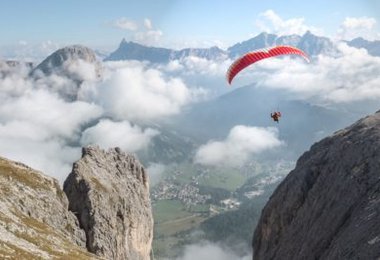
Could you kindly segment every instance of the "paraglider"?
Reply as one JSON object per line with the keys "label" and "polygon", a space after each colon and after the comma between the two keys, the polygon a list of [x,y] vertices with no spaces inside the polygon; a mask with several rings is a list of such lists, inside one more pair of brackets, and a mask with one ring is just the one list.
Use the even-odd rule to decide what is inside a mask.
{"label": "paraglider", "polygon": [[226,75],[228,83],[230,84],[235,76],[242,70],[254,63],[263,59],[283,55],[296,55],[300,56],[309,62],[308,56],[302,51],[296,47],[290,46],[280,45],[282,46],[276,46],[264,49],[262,49],[247,53],[241,57],[236,60],[229,68]]}
{"label": "paraglider", "polygon": [[[280,46],[276,46],[264,49],[262,49],[247,53],[241,57],[231,64],[227,72],[226,77],[229,84],[230,84],[236,75],[241,71],[247,67],[261,60],[282,55],[297,55],[305,59],[309,63],[310,61],[307,55],[301,50],[295,47],[291,46],[282,45]],[[270,114],[273,121],[278,123],[281,116],[281,111],[276,111]]]}

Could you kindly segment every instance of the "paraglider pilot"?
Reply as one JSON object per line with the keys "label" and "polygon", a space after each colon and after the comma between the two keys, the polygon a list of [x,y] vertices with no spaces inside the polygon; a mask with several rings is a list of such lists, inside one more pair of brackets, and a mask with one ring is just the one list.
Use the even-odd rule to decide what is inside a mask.
{"label": "paraglider pilot", "polygon": [[278,112],[271,113],[270,115],[273,120],[278,123],[279,123],[279,119],[281,116],[281,112],[277,111]]}

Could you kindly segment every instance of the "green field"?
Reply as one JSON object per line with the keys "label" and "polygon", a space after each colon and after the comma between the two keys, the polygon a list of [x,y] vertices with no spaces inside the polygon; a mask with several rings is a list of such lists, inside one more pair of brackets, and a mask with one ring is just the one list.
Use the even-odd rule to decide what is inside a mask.
{"label": "green field", "polygon": [[[153,203],[154,231],[154,236],[153,247],[157,256],[167,256],[174,255],[180,251],[180,246],[189,243],[189,237],[185,234],[190,234],[200,226],[200,224],[210,217],[210,204],[187,205],[187,207],[178,200],[159,200]],[[205,187],[220,188],[232,192],[243,185],[248,178],[247,174],[243,174],[240,169],[207,167],[203,167],[189,163],[182,163],[169,166],[164,173],[164,178],[168,181],[177,185],[192,183]],[[222,207],[219,211],[223,211]]]}
{"label": "green field", "polygon": [[155,223],[155,228],[156,234],[160,235],[169,236],[182,231],[187,230],[196,226],[202,221],[206,219],[205,214],[201,214],[209,211],[207,205],[198,205],[191,208],[187,211],[181,202],[177,200],[161,200],[153,205],[153,215]]}
{"label": "green field", "polygon": [[177,200],[162,200],[155,202],[153,205],[153,215],[155,223],[159,224],[159,223],[186,217],[192,214],[188,212],[187,212],[181,202]]}
{"label": "green field", "polygon": [[[222,188],[231,191],[233,191],[240,187],[248,178],[245,173],[244,175],[239,169],[229,168],[219,168],[211,167],[209,168],[203,167],[189,163],[181,163],[183,164],[173,165],[169,167],[164,174],[165,177],[176,176],[176,182],[183,184],[192,182],[194,178],[199,177],[198,181],[199,185],[215,187],[216,188]],[[205,175],[204,172],[208,172]],[[202,175],[202,177],[198,176]]]}
{"label": "green field", "polygon": [[154,226],[154,235],[153,248],[157,257],[159,256],[175,254],[179,249],[178,244],[182,238],[176,236],[184,231],[190,230],[199,226],[203,221],[207,219],[201,212],[205,212],[209,207],[204,205],[199,205],[192,207],[187,211],[181,202],[177,200],[162,200],[157,202],[153,206],[153,214],[155,223]]}
{"label": "green field", "polygon": [[234,191],[242,185],[247,179],[247,177],[245,176],[237,170],[233,169],[223,169],[219,168],[217,169],[213,169],[205,176],[199,179],[199,184],[206,186],[208,186],[218,188],[222,188],[230,191]]}

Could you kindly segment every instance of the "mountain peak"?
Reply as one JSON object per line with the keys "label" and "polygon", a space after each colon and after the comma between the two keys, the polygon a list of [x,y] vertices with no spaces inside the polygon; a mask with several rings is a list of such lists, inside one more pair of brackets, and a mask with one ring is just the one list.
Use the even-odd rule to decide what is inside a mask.
{"label": "mountain peak", "polygon": [[260,49],[272,46],[276,44],[277,35],[273,34],[270,34],[266,32],[263,32],[248,40],[238,43],[228,48],[229,55],[231,58],[235,58],[253,50],[258,49]]}
{"label": "mountain peak", "polygon": [[123,38],[119,46],[119,48],[125,48],[127,46],[132,46],[147,47],[139,43],[132,41],[128,41],[124,38]]}
{"label": "mountain peak", "polygon": [[49,56],[38,65],[33,71],[33,73],[40,71],[45,75],[49,75],[58,69],[62,68],[65,62],[76,60],[83,60],[89,63],[95,64],[97,61],[95,52],[91,49],[85,46],[81,45],[71,45],[60,49],[56,51]]}
{"label": "mountain peak", "polygon": [[304,34],[303,36],[308,36],[313,35],[314,36],[314,34],[312,34],[310,30],[307,30]]}
{"label": "mountain peak", "polygon": [[[77,92],[81,83],[85,80],[94,80],[101,77],[102,71],[101,64],[97,60],[95,52],[91,49],[82,45],[70,45],[72,46],[67,46],[58,50],[53,53],[40,63],[37,67],[32,70],[30,74],[36,78],[42,78],[54,74],[61,77],[65,77],[73,81],[78,88],[63,88],[55,89],[66,99],[71,100],[75,100],[77,96]],[[82,66],[81,62],[91,65],[91,72],[87,69],[85,73],[77,69],[78,65]],[[58,86],[50,86],[49,87],[55,88]]]}
{"label": "mountain peak", "polygon": [[331,40],[329,38],[325,37],[318,36],[314,34],[310,31],[308,30],[301,38],[296,46],[306,52],[310,57],[316,56],[320,54],[325,54],[334,55],[339,52],[338,51]]}
{"label": "mountain peak", "polygon": [[266,32],[261,32],[261,33],[254,37],[255,38],[262,38],[273,37],[277,37],[277,35],[275,34],[270,33]]}

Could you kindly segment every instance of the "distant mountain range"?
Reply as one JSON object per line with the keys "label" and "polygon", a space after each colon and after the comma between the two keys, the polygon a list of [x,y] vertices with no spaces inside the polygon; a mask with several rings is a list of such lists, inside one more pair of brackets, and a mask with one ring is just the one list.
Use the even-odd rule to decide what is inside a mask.
{"label": "distant mountain range", "polygon": [[330,39],[325,37],[321,37],[314,35],[308,31],[302,36],[296,35],[278,36],[274,34],[262,33],[253,38],[248,40],[241,43],[236,44],[228,48],[228,53],[230,58],[235,58],[255,49],[259,49],[268,47],[276,45],[289,45],[297,47],[308,53],[309,56],[315,56],[319,54],[331,54],[338,53],[333,43]]}
{"label": "distant mountain range", "polygon": [[351,41],[347,42],[348,45],[354,47],[359,48],[363,48],[367,50],[370,55],[375,56],[380,56],[380,41],[369,41],[359,37],[360,38],[356,38]]}
{"label": "distant mountain range", "polygon": [[[333,55],[339,54],[339,52],[331,39],[315,35],[308,31],[303,35],[290,35],[280,36],[273,34],[269,34],[264,32],[248,40],[234,45],[225,50],[216,47],[206,48],[190,48],[179,50],[175,50],[166,48],[150,47],[133,42],[129,42],[123,39],[118,48],[103,60],[107,61],[130,60],[148,61],[154,63],[165,63],[174,60],[184,58],[190,56],[194,56],[211,60],[223,59],[229,57],[233,59],[247,52],[276,45],[289,45],[297,47],[308,53],[309,56],[313,57],[320,54]],[[380,41],[369,41],[362,38],[357,38],[346,42],[349,46],[366,49],[371,55],[380,56]]]}
{"label": "distant mountain range", "polygon": [[189,56],[195,56],[212,60],[225,57],[227,56],[227,52],[222,50],[218,47],[204,48],[193,48],[183,49],[178,51],[170,49],[164,48],[150,47],[146,46],[133,42],[127,42],[124,38],[120,44],[118,49],[110,54],[104,61],[130,60],[149,61],[155,63],[164,63],[169,61],[178,59],[183,58]]}

